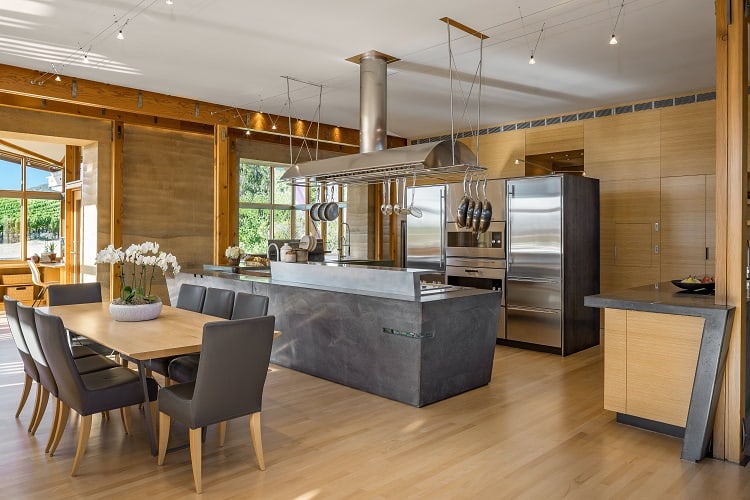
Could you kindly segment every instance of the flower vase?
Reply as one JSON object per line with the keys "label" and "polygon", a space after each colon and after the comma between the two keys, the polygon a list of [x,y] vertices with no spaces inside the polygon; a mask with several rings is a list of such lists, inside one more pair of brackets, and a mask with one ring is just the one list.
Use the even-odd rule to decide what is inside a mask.
{"label": "flower vase", "polygon": [[160,299],[157,302],[144,304],[120,304],[110,303],[109,309],[112,317],[115,321],[130,322],[152,320],[158,317],[162,309],[162,303]]}
{"label": "flower vase", "polygon": [[238,258],[234,259],[230,258],[227,258],[229,265],[234,267],[239,266],[240,259]]}

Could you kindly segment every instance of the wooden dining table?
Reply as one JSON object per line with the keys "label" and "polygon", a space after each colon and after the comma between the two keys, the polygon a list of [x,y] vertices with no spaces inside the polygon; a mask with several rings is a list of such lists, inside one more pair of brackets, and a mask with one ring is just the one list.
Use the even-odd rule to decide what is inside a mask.
{"label": "wooden dining table", "polygon": [[[108,302],[71,305],[42,307],[40,310],[61,318],[66,328],[76,334],[87,338],[135,361],[144,393],[144,402],[148,402],[148,392],[145,361],[150,359],[171,356],[178,356],[201,351],[203,327],[205,323],[224,320],[216,317],[164,305],[159,317],[153,320],[137,322],[117,322],[110,315]],[[144,411],[152,456],[158,454],[153,420],[149,411]]]}

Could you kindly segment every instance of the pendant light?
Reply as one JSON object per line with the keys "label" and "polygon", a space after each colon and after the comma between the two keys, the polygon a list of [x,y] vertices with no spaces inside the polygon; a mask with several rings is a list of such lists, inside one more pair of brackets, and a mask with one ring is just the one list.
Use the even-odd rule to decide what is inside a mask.
{"label": "pendant light", "polygon": [[609,45],[614,45],[618,44],[618,41],[615,34],[616,30],[622,11],[623,10],[625,1],[623,0],[622,1],[618,13],[615,24],[614,25],[611,37],[609,41]]}

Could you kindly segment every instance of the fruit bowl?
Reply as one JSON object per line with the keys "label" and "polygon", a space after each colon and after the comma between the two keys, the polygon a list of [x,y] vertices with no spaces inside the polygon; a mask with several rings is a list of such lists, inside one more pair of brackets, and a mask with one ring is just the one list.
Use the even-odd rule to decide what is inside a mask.
{"label": "fruit bowl", "polygon": [[700,282],[694,283],[688,282],[684,282],[681,280],[671,280],[671,283],[675,286],[684,290],[692,291],[707,290],[714,290],[715,286],[715,282],[705,282],[707,283]]}

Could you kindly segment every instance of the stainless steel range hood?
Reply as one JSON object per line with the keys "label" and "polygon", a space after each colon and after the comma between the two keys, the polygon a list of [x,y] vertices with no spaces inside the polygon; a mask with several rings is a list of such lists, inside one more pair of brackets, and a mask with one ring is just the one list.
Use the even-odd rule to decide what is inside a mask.
{"label": "stainless steel range hood", "polygon": [[476,168],[476,156],[465,144],[455,141],[455,159],[450,139],[443,141],[419,144],[358,154],[348,155],[296,164],[287,170],[282,179],[296,182],[332,182],[345,184],[378,182],[384,179],[416,174],[420,176],[464,172],[467,168],[472,169]]}
{"label": "stainless steel range hood", "polygon": [[465,144],[457,142],[453,146],[450,140],[412,145],[398,148],[386,149],[386,130],[387,64],[399,59],[376,51],[370,51],[347,59],[360,65],[360,149],[361,153],[295,164],[283,175],[282,180],[291,180],[296,184],[321,182],[347,184],[375,183],[390,178],[415,175],[421,176],[454,173],[462,173],[468,168],[483,170],[477,166],[476,156]]}

